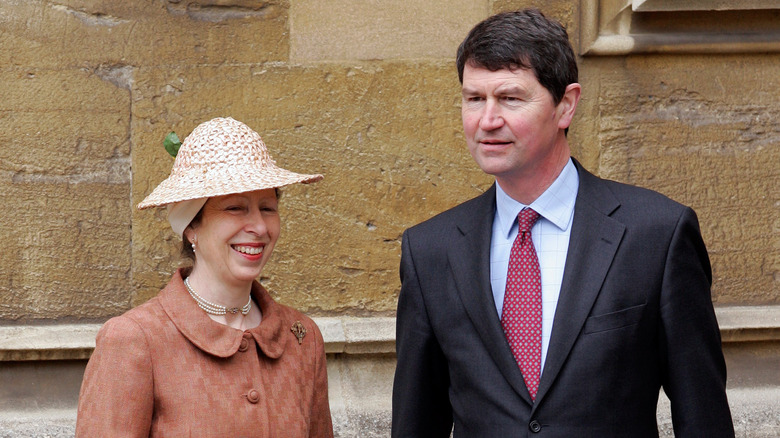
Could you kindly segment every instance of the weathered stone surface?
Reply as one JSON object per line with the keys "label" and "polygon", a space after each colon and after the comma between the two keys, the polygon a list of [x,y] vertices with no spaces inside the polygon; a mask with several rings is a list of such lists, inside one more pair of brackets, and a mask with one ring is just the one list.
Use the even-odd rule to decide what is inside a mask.
{"label": "weathered stone surface", "polygon": [[29,413],[29,412],[12,411],[0,413],[0,437],[5,438],[71,438],[75,435],[76,413],[76,408],[71,409],[53,409]]}
{"label": "weathered stone surface", "polygon": [[589,145],[599,149],[599,171],[602,176],[654,189],[694,208],[699,215],[703,234],[713,263],[714,279],[713,299],[720,304],[768,304],[780,302],[777,273],[780,268],[780,236],[777,232],[778,204],[780,200],[780,112],[774,80],[780,73],[776,57],[741,56],[719,58],[717,63],[728,68],[715,68],[710,57],[672,57],[636,56],[621,62],[609,62],[584,86],[598,88],[599,131]]}
{"label": "weathered stone surface", "polygon": [[87,67],[124,65],[140,66],[158,65],[162,66],[201,63],[246,63],[286,59],[288,50],[287,25],[288,0],[197,0],[193,1],[163,0],[154,1],[134,0],[115,1],[109,0],[69,0],[54,2],[42,0],[8,0],[0,3],[0,23],[4,31],[0,35],[0,46],[10,49],[0,51],[0,66],[35,66],[40,68]]}
{"label": "weathered stone surface", "polygon": [[[265,281],[282,301],[316,312],[392,312],[397,288],[398,239],[403,229],[477,193],[489,184],[464,151],[458,112],[458,88],[449,52],[468,28],[489,12],[535,6],[566,23],[576,44],[577,7],[565,1],[438,2],[418,8],[409,21],[405,2],[388,3],[344,17],[340,8],[325,9],[317,2],[238,0],[132,2],[11,2],[0,5],[3,28],[0,45],[15,49],[2,51],[4,146],[0,152],[5,198],[19,207],[3,215],[3,236],[12,248],[1,263],[4,291],[0,317],[10,319],[72,317],[98,318],[116,313],[155,294],[176,263],[175,238],[168,231],[163,212],[128,212],[129,150],[133,146],[134,179],[130,204],[135,204],[167,174],[171,159],[159,152],[159,141],[170,128],[186,134],[198,123],[218,115],[233,115],[262,132],[281,163],[293,169],[324,172],[328,178],[318,185],[286,189],[284,234]],[[777,185],[777,105],[771,79],[777,76],[776,56],[750,55],[712,58],[656,56],[582,59],[583,100],[571,134],[575,156],[601,175],[654,188],[697,208],[715,268],[715,301],[727,304],[778,303]],[[386,50],[373,43],[369,29],[357,26],[352,33],[330,35],[345,44],[358,41],[366,52],[318,52],[311,31],[339,29],[352,17],[378,23],[374,30],[398,36]],[[127,226],[133,221],[133,283],[128,285]],[[421,50],[418,61],[350,62],[346,60],[405,57],[409,50]],[[288,49],[301,60],[331,61],[307,66],[285,64]],[[437,14],[436,25],[423,25],[414,20]],[[465,26],[438,29],[453,18]],[[428,38],[432,30],[449,38]],[[415,43],[421,36],[433,46]]]}
{"label": "weathered stone surface", "polygon": [[[199,122],[227,114],[246,123],[262,135],[277,163],[292,170],[323,173],[326,179],[314,185],[290,187],[282,191],[283,234],[263,277],[270,289],[283,302],[308,311],[362,313],[369,311],[390,312],[395,308],[401,233],[405,228],[480,193],[491,181],[471,161],[462,139],[459,111],[460,97],[456,74],[451,63],[387,62],[365,67],[322,65],[315,68],[277,65],[210,67],[171,69],[142,69],[137,72],[133,95],[143,97],[133,106],[133,204],[137,203],[168,173],[172,163],[160,143],[171,128],[185,137]],[[175,242],[162,214],[134,213],[134,280],[139,292],[136,303],[156,293],[175,263],[171,247]]]}
{"label": "weathered stone surface", "polygon": [[[11,431],[1,436],[18,437],[72,434],[79,384],[87,360],[61,360],[66,359],[86,359],[95,346],[94,337],[101,324],[74,324],[63,326],[40,325],[36,326],[0,327],[0,432]],[[322,332],[327,354],[330,404],[336,437],[386,437],[390,428],[392,385],[395,369],[394,340],[395,319],[390,317],[319,317],[314,319]],[[780,426],[780,373],[780,322],[777,317],[780,306],[716,308],[724,341],[724,354],[728,370],[728,394],[738,436],[761,437],[774,437]],[[661,436],[673,436],[668,399],[662,393],[657,413]],[[85,351],[86,355],[74,356],[76,350]],[[42,392],[47,395],[44,400],[36,400]],[[42,356],[51,360],[38,361]]]}
{"label": "weathered stone surface", "polygon": [[4,98],[0,102],[0,163],[0,238],[6,246],[0,259],[0,319],[19,320],[70,318],[101,318],[129,309],[130,237],[130,216],[127,208],[130,189],[129,92],[90,70],[72,70],[56,71],[32,69],[0,72]]}
{"label": "weathered stone surface", "polygon": [[72,409],[77,407],[78,396],[85,368],[87,362],[74,360],[64,361],[44,361],[24,362],[0,361],[0,419],[7,411],[30,412],[52,409]]}
{"label": "weathered stone surface", "polygon": [[438,58],[453,59],[458,46],[471,27],[489,15],[489,2],[485,0],[443,0],[432,2],[423,2],[412,0],[386,0],[378,2],[358,2],[347,0],[299,0],[291,2],[290,17],[291,40],[290,45],[291,61],[297,63],[316,61]]}
{"label": "weathered stone surface", "polygon": [[[480,193],[492,180],[480,172],[465,149],[459,115],[460,95],[453,61],[455,48],[471,27],[490,13],[533,6],[565,23],[578,54],[582,3],[568,0],[463,0],[364,2],[297,0],[60,0],[0,1],[0,237],[5,245],[0,256],[0,324],[17,326],[36,319],[61,325],[72,320],[100,322],[154,296],[178,263],[177,239],[169,229],[164,211],[135,211],[134,206],[168,174],[172,162],[160,145],[169,129],[184,137],[200,122],[225,114],[244,121],[262,134],[279,164],[292,170],[325,173],[324,182],[286,188],[282,199],[283,235],[262,279],[280,301],[319,315],[393,315],[399,285],[397,272],[401,233],[407,227]],[[777,79],[780,67],[776,53],[711,56],[660,55],[580,58],[583,98],[569,136],[575,156],[600,175],[655,189],[696,208],[713,263],[715,300],[720,304],[780,304],[779,169]],[[86,353],[78,348],[27,350],[23,346],[9,352],[0,367],[0,436],[72,436],[79,379]],[[388,348],[387,326],[369,327],[367,340],[344,321],[328,327],[330,392],[337,436],[387,436],[394,359]],[[739,323],[727,327],[724,349],[729,369],[729,395],[739,436],[778,436],[777,345],[766,338],[768,329]],[[671,436],[668,409],[663,403],[658,413],[662,435]]]}
{"label": "weathered stone surface", "polygon": [[[329,397],[335,436],[347,438],[387,437],[390,430],[392,383],[395,363],[394,356],[328,355]],[[729,387],[728,394],[735,429],[737,437],[764,438],[776,438],[780,432],[780,386],[757,388]],[[72,437],[75,429],[76,408],[75,400],[59,408],[35,407],[31,409],[15,408],[0,410],[0,438]],[[669,399],[661,392],[657,414],[660,437],[673,437]]]}
{"label": "weathered stone surface", "polygon": [[492,3],[492,9],[491,13],[518,10],[526,8],[537,8],[547,16],[555,19],[562,23],[566,28],[572,41],[575,45],[578,38],[578,3],[570,0],[494,0]]}
{"label": "weathered stone surface", "polygon": [[378,355],[354,355],[344,354],[328,356],[329,401],[333,420],[334,435],[340,437],[363,437],[367,438],[384,437],[389,435],[391,421],[392,385],[396,362],[394,354]]}

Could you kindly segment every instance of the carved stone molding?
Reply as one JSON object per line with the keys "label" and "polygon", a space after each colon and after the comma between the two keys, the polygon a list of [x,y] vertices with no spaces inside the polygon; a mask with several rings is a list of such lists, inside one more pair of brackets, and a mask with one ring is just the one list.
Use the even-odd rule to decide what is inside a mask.
{"label": "carved stone molding", "polygon": [[666,52],[671,53],[729,53],[752,52],[780,52],[780,0],[581,0],[581,54],[586,56],[593,55],[622,55],[636,53]]}
{"label": "carved stone molding", "polygon": [[[102,324],[76,324],[0,326],[0,361],[31,361],[88,359],[95,347],[95,337]],[[365,354],[382,354],[395,352],[395,318],[391,317],[313,317],[323,335],[326,353]]]}
{"label": "carved stone molding", "polygon": [[[102,324],[65,324],[53,325],[0,326],[0,361],[26,361],[88,359],[95,347],[95,337]],[[346,317],[317,317],[313,318],[323,334],[326,353],[359,355],[364,354],[395,354],[395,317]],[[715,307],[724,343],[735,343],[761,341],[775,342],[780,341],[780,306],[739,306],[735,307]]]}

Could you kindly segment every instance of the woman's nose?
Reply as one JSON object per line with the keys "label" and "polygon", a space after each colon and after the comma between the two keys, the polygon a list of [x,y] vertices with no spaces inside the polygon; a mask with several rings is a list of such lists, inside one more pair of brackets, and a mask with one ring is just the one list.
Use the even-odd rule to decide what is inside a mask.
{"label": "woman's nose", "polygon": [[268,230],[266,224],[265,219],[261,211],[259,209],[251,211],[253,212],[248,216],[248,220],[244,230],[254,233],[261,236],[266,234]]}

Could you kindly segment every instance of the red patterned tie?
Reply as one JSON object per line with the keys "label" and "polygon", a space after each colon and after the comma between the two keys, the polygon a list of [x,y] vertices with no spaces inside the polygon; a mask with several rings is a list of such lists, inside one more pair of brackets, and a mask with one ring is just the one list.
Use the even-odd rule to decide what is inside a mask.
{"label": "red patterned tie", "polygon": [[542,322],[541,279],[538,258],[531,239],[531,228],[540,215],[528,207],[518,214],[518,233],[511,249],[501,322],[513,354],[519,366],[532,399],[536,398],[540,377]]}

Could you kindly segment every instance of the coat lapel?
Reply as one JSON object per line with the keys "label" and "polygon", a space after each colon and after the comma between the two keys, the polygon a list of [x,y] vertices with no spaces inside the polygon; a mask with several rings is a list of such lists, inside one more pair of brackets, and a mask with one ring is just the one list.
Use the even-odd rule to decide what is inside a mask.
{"label": "coat lapel", "polygon": [[472,323],[490,354],[506,379],[518,394],[531,405],[532,402],[517,364],[511,352],[496,311],[490,279],[490,248],[493,220],[495,212],[495,185],[485,193],[472,201],[473,205],[466,206],[465,213],[457,224],[461,236],[453,241],[448,254],[448,259],[458,293]]}
{"label": "coat lapel", "polygon": [[567,258],[548,351],[537,397],[537,402],[542,399],[552,385],[566,360],[582,328],[602,285],[625,231],[625,225],[609,216],[621,205],[612,193],[599,179],[585,170],[575,161],[579,174],[580,184],[576,202]]}

